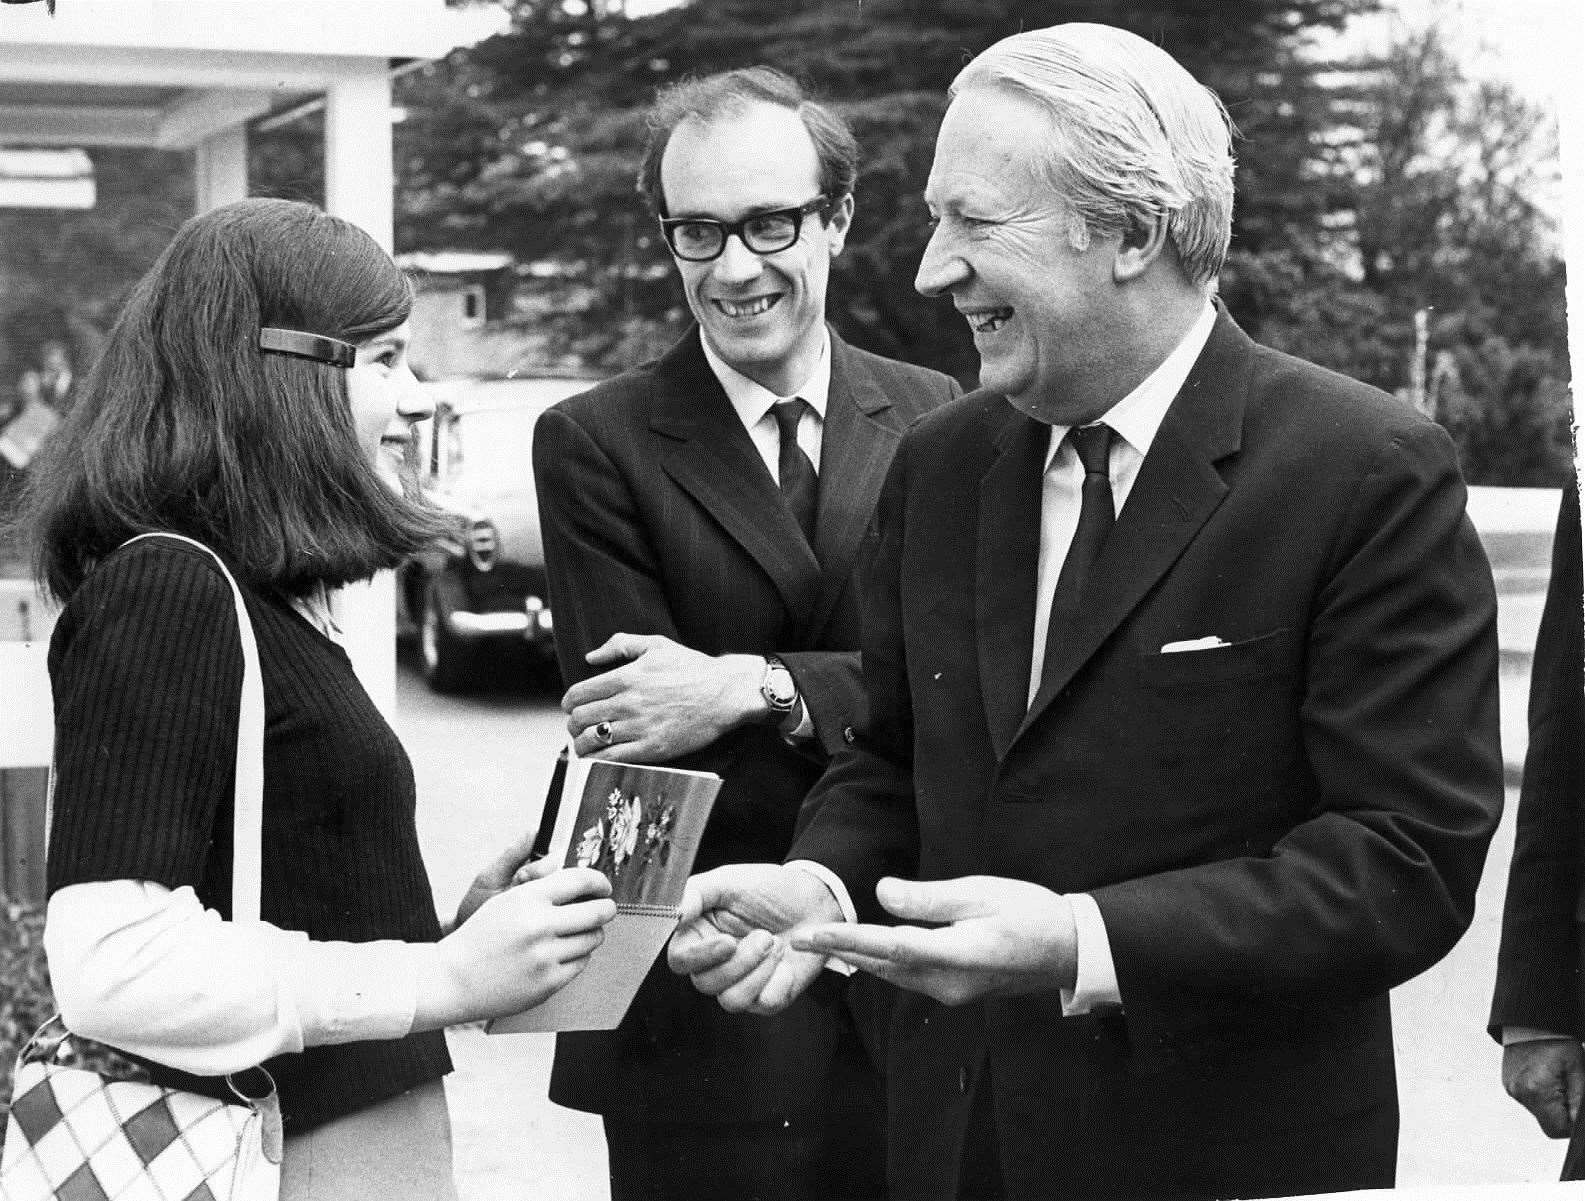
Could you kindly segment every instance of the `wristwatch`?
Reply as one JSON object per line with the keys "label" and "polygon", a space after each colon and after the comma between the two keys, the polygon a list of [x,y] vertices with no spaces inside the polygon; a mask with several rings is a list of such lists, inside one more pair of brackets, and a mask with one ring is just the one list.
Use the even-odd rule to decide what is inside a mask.
{"label": "wristwatch", "polygon": [[766,665],[760,691],[772,714],[781,719],[792,712],[797,703],[799,695],[797,685],[792,674],[784,662],[776,656],[766,656]]}

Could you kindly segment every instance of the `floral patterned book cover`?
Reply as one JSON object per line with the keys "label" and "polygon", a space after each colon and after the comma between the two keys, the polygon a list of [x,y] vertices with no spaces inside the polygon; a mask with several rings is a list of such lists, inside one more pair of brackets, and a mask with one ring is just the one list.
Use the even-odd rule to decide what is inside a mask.
{"label": "floral patterned book cover", "polygon": [[619,909],[635,906],[676,911],[721,780],[716,774],[597,760],[582,760],[568,766],[569,783],[578,767],[585,769],[571,836],[562,860],[565,866],[592,867],[609,877]]}
{"label": "floral patterned book cover", "polygon": [[542,848],[565,865],[591,867],[610,878],[619,913],[605,929],[605,939],[584,970],[572,983],[534,1009],[487,1024],[489,1034],[615,1028],[677,924],[680,903],[721,779],[712,773],[572,757],[556,767],[541,823]]}

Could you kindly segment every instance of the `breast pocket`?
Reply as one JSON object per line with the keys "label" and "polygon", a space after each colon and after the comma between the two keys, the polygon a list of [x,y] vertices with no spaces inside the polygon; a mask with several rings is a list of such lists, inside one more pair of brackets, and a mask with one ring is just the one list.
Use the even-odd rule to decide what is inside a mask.
{"label": "breast pocket", "polygon": [[1302,692],[1302,643],[1296,630],[1282,629],[1219,647],[1141,656],[1138,665],[1145,741],[1158,765],[1189,780],[1226,785],[1231,777],[1253,770],[1260,777],[1285,768],[1296,751],[1299,702]]}
{"label": "breast pocket", "polygon": [[1296,670],[1298,637],[1295,631],[1284,628],[1254,637],[1214,647],[1140,655],[1140,671],[1147,687],[1167,692],[1197,688],[1227,682],[1252,681]]}

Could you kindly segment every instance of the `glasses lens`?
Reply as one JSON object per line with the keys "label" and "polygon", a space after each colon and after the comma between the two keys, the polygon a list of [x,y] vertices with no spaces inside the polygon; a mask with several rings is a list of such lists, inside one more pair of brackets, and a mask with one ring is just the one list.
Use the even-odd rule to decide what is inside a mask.
{"label": "glasses lens", "polygon": [[755,253],[769,253],[787,248],[797,240],[801,214],[783,211],[758,215],[745,222],[743,229],[744,242]]}
{"label": "glasses lens", "polygon": [[706,221],[686,221],[669,227],[671,245],[678,257],[691,260],[705,260],[715,257],[722,249],[724,238],[721,228],[717,223]]}

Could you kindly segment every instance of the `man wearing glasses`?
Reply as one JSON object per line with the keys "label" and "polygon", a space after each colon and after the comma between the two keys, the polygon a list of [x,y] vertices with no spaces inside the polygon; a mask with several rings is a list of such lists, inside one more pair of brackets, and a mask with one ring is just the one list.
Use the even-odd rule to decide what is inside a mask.
{"label": "man wearing glasses", "polygon": [[[826,281],[853,219],[857,147],[845,124],[780,73],[760,66],[687,82],[662,92],[650,116],[651,139],[639,180],[674,257],[696,326],[663,357],[553,408],[537,424],[534,460],[569,729],[579,754],[716,771],[724,780],[696,868],[781,857],[790,844],[801,801],[855,723],[861,690],[854,570],[862,538],[901,431],[959,390],[951,378],[851,348],[825,326]],[[658,963],[617,1031],[560,1035],[551,1087],[553,1101],[604,1115],[614,1200],[875,1197],[883,1191],[880,1087],[849,1015],[846,980],[834,974],[774,1021],[726,1013]],[[863,996],[856,1009],[871,1015],[877,998]]]}

